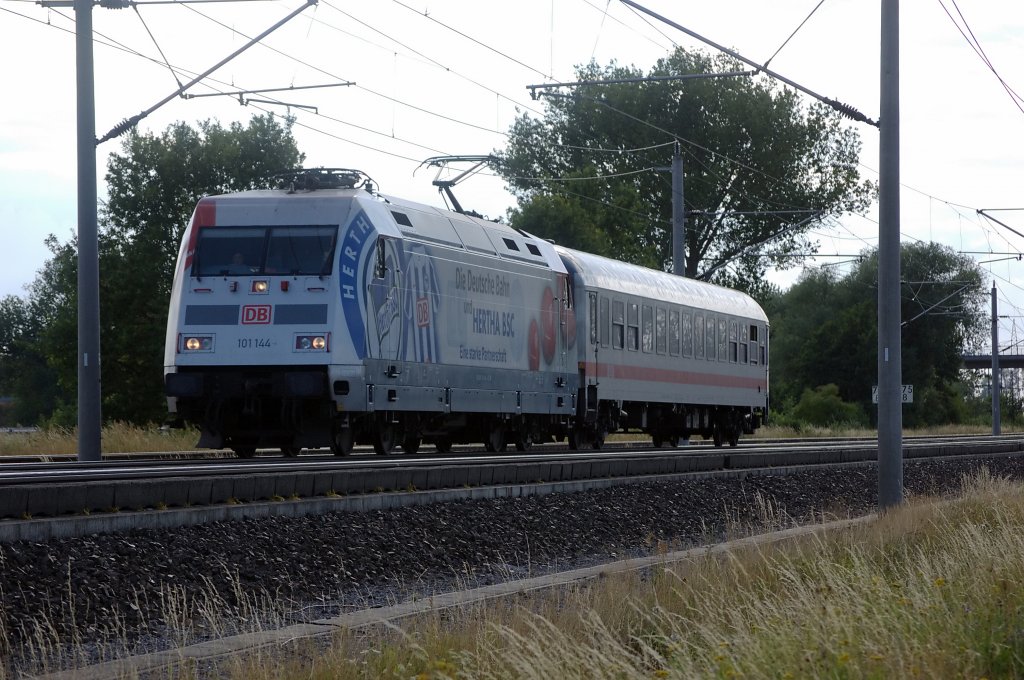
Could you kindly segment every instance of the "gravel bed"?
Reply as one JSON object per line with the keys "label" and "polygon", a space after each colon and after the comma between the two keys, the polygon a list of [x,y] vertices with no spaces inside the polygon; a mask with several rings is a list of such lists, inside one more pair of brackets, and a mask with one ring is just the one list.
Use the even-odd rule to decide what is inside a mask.
{"label": "gravel bed", "polygon": [[[554,572],[651,552],[666,545],[674,549],[720,541],[728,534],[759,525],[757,495],[770,502],[793,524],[821,518],[855,516],[874,510],[877,504],[877,468],[867,466],[832,470],[809,470],[790,475],[637,484],[579,493],[450,503],[373,512],[227,522],[168,530],[149,530],[36,543],[22,542],[0,546],[0,658],[16,659],[35,649],[27,663],[38,667],[40,647],[72,664],[188,643],[253,627],[255,617],[265,618],[261,625],[278,625],[321,618],[345,610],[402,601],[409,597]],[[906,462],[903,482],[909,494],[941,494],[958,490],[962,477],[985,465],[994,475],[1024,478],[1024,457]]]}

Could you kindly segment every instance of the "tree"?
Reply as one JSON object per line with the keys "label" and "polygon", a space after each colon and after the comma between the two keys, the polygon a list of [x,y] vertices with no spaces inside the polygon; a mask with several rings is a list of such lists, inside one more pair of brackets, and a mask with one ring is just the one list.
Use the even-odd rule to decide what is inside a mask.
{"label": "tree", "polygon": [[[778,88],[764,78],[723,78],[698,80],[581,86],[570,95],[548,95],[542,119],[522,114],[512,126],[506,151],[498,152],[500,171],[517,197],[517,207],[509,213],[512,225],[568,245],[660,269],[669,269],[672,258],[670,177],[653,169],[670,164],[673,138],[682,141],[687,218],[685,275],[757,288],[767,268],[793,266],[792,254],[816,251],[817,245],[806,233],[827,217],[865,209],[874,193],[874,185],[861,181],[858,171],[859,137],[854,129],[842,125],[838,114],[820,103],[805,107],[794,91]],[[680,48],[652,68],[650,76],[737,71],[742,66],[732,59]],[[641,77],[639,69],[591,64],[578,70],[578,80],[589,81]]]}
{"label": "tree", "polygon": [[[158,135],[131,131],[122,143],[121,153],[110,155],[106,177],[108,199],[101,212],[100,259],[101,341],[104,419],[143,423],[161,419],[166,411],[161,387],[164,336],[174,268],[183,231],[198,200],[203,196],[267,186],[266,178],[274,172],[296,167],[303,160],[291,132],[291,121],[279,124],[272,115],[252,117],[247,126],[236,122],[227,127],[207,120],[196,128],[177,122]],[[62,245],[52,236],[48,243],[54,255],[34,283],[29,299],[45,320],[41,345],[73,415],[77,381],[76,350],[77,263],[73,241]]]}
{"label": "tree", "polygon": [[[772,324],[772,398],[774,403],[790,407],[803,392],[831,382],[838,387],[838,394],[844,401],[860,403],[867,412],[873,412],[870,387],[877,382],[877,251],[864,252],[862,261],[844,279],[831,272],[809,272],[770,306],[768,311]],[[904,406],[904,423],[913,426],[960,422],[966,414],[961,372],[963,353],[977,346],[986,332],[985,302],[986,296],[982,272],[972,259],[936,243],[904,244],[901,250],[902,294],[902,383],[914,385],[915,403]]]}
{"label": "tree", "polygon": [[48,368],[46,360],[38,345],[39,325],[28,303],[20,297],[9,295],[0,300],[0,395],[14,398],[11,406],[3,411],[3,425],[32,424],[50,416],[56,403],[57,392],[52,371]]}

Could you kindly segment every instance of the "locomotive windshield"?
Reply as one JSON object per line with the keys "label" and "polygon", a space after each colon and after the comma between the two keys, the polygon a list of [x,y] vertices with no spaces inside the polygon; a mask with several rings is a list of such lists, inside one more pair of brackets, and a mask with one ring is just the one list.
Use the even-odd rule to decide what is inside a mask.
{"label": "locomotive windshield", "polygon": [[231,275],[331,275],[337,228],[333,226],[291,226],[287,227],[213,227],[200,229],[192,273],[195,277]]}

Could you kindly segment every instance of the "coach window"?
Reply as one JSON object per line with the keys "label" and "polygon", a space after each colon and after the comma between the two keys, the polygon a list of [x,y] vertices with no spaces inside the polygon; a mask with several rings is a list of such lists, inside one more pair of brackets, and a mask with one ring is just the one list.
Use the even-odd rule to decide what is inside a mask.
{"label": "coach window", "polygon": [[706,317],[705,340],[705,351],[706,357],[709,361],[717,359],[716,331],[716,322],[713,316]]}
{"label": "coach window", "polygon": [[749,327],[745,324],[740,324],[739,355],[739,362],[743,364],[748,363],[748,339]]}
{"label": "coach window", "polygon": [[735,364],[738,360],[738,323],[735,321],[729,321],[729,335],[728,339],[729,345],[729,361]]}
{"label": "coach window", "polygon": [[750,363],[753,364],[758,364],[758,325],[750,325],[749,330],[749,341]]}
{"label": "coach window", "polygon": [[598,317],[597,292],[588,292],[588,309],[589,317],[590,339],[590,344],[598,344]]}
{"label": "coach window", "polygon": [[649,353],[654,351],[654,328],[653,307],[650,305],[642,305],[642,352]]}
{"label": "coach window", "polygon": [[639,307],[637,303],[629,303],[628,307],[627,328],[627,349],[634,351],[639,350]]}
{"label": "coach window", "polygon": [[680,353],[681,340],[680,327],[680,313],[678,309],[670,309],[668,314],[668,350],[670,355],[677,357]]}
{"label": "coach window", "polygon": [[610,341],[609,337],[610,323],[609,299],[604,296],[600,296],[600,316],[599,320],[600,326],[600,342],[602,347],[608,347]]}
{"label": "coach window", "polygon": [[624,303],[618,299],[612,302],[612,338],[613,348],[618,349],[623,349],[624,345],[625,330]]}
{"label": "coach window", "polygon": [[718,321],[718,360],[724,362],[728,360],[728,321],[721,317]]}
{"label": "coach window", "polygon": [[704,337],[705,325],[705,320],[703,315],[696,315],[694,322],[694,343],[695,357],[702,360],[705,356],[705,341]]}
{"label": "coach window", "polygon": [[656,353],[664,355],[667,351],[667,313],[665,309],[660,307],[655,309],[655,331]]}
{"label": "coach window", "polygon": [[692,318],[690,313],[684,312],[682,315],[682,355],[689,358],[693,353],[693,325]]}

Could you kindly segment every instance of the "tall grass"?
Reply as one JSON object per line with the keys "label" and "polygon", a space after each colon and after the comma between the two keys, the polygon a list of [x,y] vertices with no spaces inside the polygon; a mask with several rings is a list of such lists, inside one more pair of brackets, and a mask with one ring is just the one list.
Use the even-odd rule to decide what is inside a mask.
{"label": "tall grass", "polygon": [[[252,633],[280,628],[285,625],[288,605],[268,590],[248,590],[235,572],[222,565],[213,564],[210,568],[228,570],[229,589],[218,590],[209,578],[202,577],[203,584],[199,586],[165,583],[153,594],[137,591],[121,593],[122,601],[87,629],[81,624],[75,625],[79,610],[89,605],[77,602],[70,588],[61,599],[58,607],[31,619],[12,620],[0,610],[0,680],[5,680],[78,668],[104,661],[110,661],[149,651],[169,644],[179,647],[242,633]],[[157,619],[148,622],[148,629],[142,631],[128,623],[130,611],[158,611]],[[193,677],[180,668],[167,671],[174,677]],[[138,673],[128,670],[124,677],[137,677]]]}
{"label": "tall grass", "polygon": [[[160,429],[154,425],[143,427],[120,422],[104,425],[101,432],[103,453],[165,451],[193,450],[199,435],[194,429]],[[77,429],[49,428],[26,433],[0,433],[0,455],[75,455],[78,448]]]}
{"label": "tall grass", "polygon": [[[796,426],[766,425],[757,430],[755,437],[764,439],[783,438],[838,438],[871,437],[877,436],[877,429],[837,424],[829,427],[806,425]],[[970,424],[951,424],[946,425],[904,430],[903,437],[923,436],[991,435],[991,426]],[[1016,427],[1004,423],[1003,434],[1018,431]]]}
{"label": "tall grass", "polygon": [[1024,667],[1024,487],[983,474],[965,483],[965,495],[951,503],[918,502],[887,514],[874,523],[829,535],[683,561],[644,573],[615,576],[553,592],[433,614],[376,631],[343,631],[325,654],[301,645],[276,662],[265,654],[234,660],[220,670],[237,678],[618,678],[1021,677]]}

